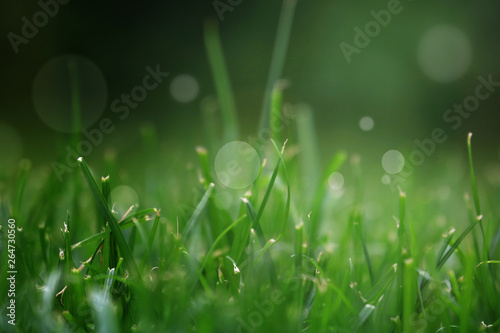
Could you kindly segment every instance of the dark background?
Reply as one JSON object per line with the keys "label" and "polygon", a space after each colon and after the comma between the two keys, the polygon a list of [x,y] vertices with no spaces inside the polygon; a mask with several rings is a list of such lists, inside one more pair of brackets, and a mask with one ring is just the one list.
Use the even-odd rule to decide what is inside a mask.
{"label": "dark background", "polygon": [[[413,140],[428,138],[435,127],[445,127],[450,139],[442,145],[443,152],[459,144],[463,149],[467,132],[473,131],[476,151],[498,154],[500,90],[494,93],[455,132],[441,119],[445,110],[474,92],[479,74],[485,77],[492,73],[494,81],[500,81],[500,38],[499,3],[490,1],[402,1],[403,11],[391,20],[360,54],[353,54],[351,64],[347,63],[339,47],[340,42],[353,43],[354,26],[362,27],[373,19],[369,11],[387,9],[387,1],[348,2],[299,0],[283,76],[291,83],[285,93],[285,102],[309,104],[314,112],[322,153],[330,155],[341,148],[373,155],[373,161],[380,161],[380,156],[389,149],[400,149],[404,154],[414,149]],[[110,102],[141,82],[145,74],[144,67],[159,64],[162,70],[170,72],[170,76],[125,120],[116,124],[117,128],[94,153],[98,156],[111,145],[119,152],[130,152],[139,138],[139,127],[145,122],[153,123],[166,146],[192,148],[204,143],[199,105],[203,97],[216,94],[203,42],[203,24],[208,17],[219,21],[220,32],[244,137],[256,132],[281,6],[281,1],[244,1],[231,12],[225,12],[223,21],[219,20],[211,1],[184,1],[170,2],[143,1],[139,2],[120,2],[72,1],[59,7],[59,13],[47,23],[29,43],[20,45],[20,52],[15,54],[6,35],[10,32],[20,34],[23,15],[30,19],[40,8],[36,2],[11,3],[1,11],[2,20],[1,111],[1,123],[15,130],[21,139],[22,151],[19,155],[38,161],[51,161],[56,157],[57,141],[67,138],[67,134],[57,133],[40,121],[33,106],[33,82],[40,68],[52,58],[66,54],[82,55],[99,67],[105,77],[107,86],[107,105],[102,117],[117,118],[110,110]],[[417,61],[417,46],[424,33],[429,29],[440,24],[452,25],[462,30],[471,42],[472,63],[459,79],[448,83],[434,82],[423,73]],[[190,74],[198,80],[200,91],[195,101],[186,104],[175,101],[169,93],[169,83],[177,74]],[[375,122],[374,130],[365,133],[359,129],[358,122],[362,116],[371,116]],[[4,141],[2,150],[10,148]]]}

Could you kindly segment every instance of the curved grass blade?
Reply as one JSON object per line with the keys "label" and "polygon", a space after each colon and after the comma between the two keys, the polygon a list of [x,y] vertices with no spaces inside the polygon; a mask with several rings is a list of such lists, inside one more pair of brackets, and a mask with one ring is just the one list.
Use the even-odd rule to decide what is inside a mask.
{"label": "curved grass blade", "polygon": [[[154,208],[152,209],[146,209],[135,213],[118,222],[121,230],[124,230],[135,226],[134,219],[140,223],[145,222],[151,220],[148,216],[156,212]],[[77,248],[89,242],[102,238],[105,234],[104,231],[93,235],[79,242],[72,245],[72,249]]]}
{"label": "curved grass blade", "polygon": [[215,185],[214,183],[210,183],[209,187],[196,207],[192,215],[187,224],[187,226],[185,230],[182,235],[183,240],[184,239],[188,239],[189,236],[193,229],[195,224],[206,205],[210,196],[214,189]]}
{"label": "curved grass blade", "polygon": [[95,180],[88,166],[82,157],[78,157],[78,161],[89,186],[93,194],[109,224],[110,228],[114,235],[117,244],[122,254],[127,265],[131,271],[131,275],[135,277],[141,277],[138,267],[134,259],[131,251],[127,243],[116,218],[111,212],[107,203],[102,193],[99,189]]}
{"label": "curved grass blade", "polygon": [[227,142],[238,139],[239,133],[236,108],[230,82],[229,76],[225,65],[225,61],[218,30],[217,22],[212,20],[213,21],[206,21],[204,29],[204,37],[205,45],[212,72],[221,109],[222,118],[224,126],[224,140]]}
{"label": "curved grass blade", "polygon": [[273,51],[270,68],[266,85],[261,113],[261,119],[260,121],[261,129],[269,128],[271,101],[272,91],[275,84],[281,77],[283,70],[287,49],[292,27],[297,0],[284,0],[283,3],[279,20],[276,38]]}
{"label": "curved grass blade", "polygon": [[442,267],[455,251],[466,236],[473,228],[476,224],[482,220],[482,215],[479,215],[474,222],[470,224],[448,250],[438,261],[436,265],[436,267],[438,270]]}

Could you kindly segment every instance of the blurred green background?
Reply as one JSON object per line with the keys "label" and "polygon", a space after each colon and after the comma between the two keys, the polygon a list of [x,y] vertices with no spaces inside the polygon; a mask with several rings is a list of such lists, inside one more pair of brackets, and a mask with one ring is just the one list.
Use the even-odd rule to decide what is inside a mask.
{"label": "blurred green background", "polygon": [[[242,140],[256,133],[281,5],[280,1],[242,1],[219,16],[212,1],[142,2],[129,3],[88,1],[59,4],[58,13],[51,17],[26,44],[20,44],[18,53],[14,52],[8,33],[22,34],[23,16],[33,23],[33,15],[41,10],[39,2],[6,3],[2,12],[3,40],[1,106],[2,163],[16,165],[20,157],[28,157],[37,164],[54,161],[71,135],[52,129],[42,121],[37,108],[50,108],[53,101],[55,114],[69,112],[69,108],[59,106],[57,96],[68,102],[69,91],[42,79],[37,88],[36,81],[45,65],[55,58],[66,55],[76,55],[88,60],[101,72],[106,89],[91,90],[99,85],[91,80],[86,85],[89,91],[85,102],[92,106],[92,94],[103,101],[100,119],[109,117],[117,127],[87,158],[90,164],[99,162],[110,147],[120,156],[136,156],[140,139],[139,129],[145,121],[154,125],[161,140],[162,154],[177,151],[182,155],[194,156],[194,145],[205,145],[200,105],[205,97],[215,95],[215,89],[203,42],[203,24],[208,17],[218,21],[225,57],[235,96],[239,119],[243,127]],[[369,45],[352,55],[349,64],[340,47],[343,42],[353,45],[357,26],[364,32],[367,23],[375,20],[371,11],[387,10],[390,1],[340,2],[330,1],[298,1],[283,77],[289,82],[283,100],[292,105],[306,103],[313,111],[320,151],[328,157],[340,149],[360,154],[381,176],[384,172],[380,160],[385,151],[396,148],[406,156],[415,149],[414,140],[429,138],[434,127],[443,128],[449,137],[427,161],[438,162],[441,155],[458,147],[464,152],[466,133],[473,131],[476,152],[498,153],[500,91],[493,92],[455,131],[442,119],[445,111],[474,93],[480,74],[500,83],[500,23],[498,19],[500,3],[489,1],[443,1],[439,2],[403,1],[398,4],[400,13],[391,15],[390,22],[370,39]],[[111,102],[141,83],[146,73],[145,66],[157,66],[170,75],[122,121],[111,110]],[[174,87],[174,79],[186,74],[195,80],[197,90],[188,84]],[[363,131],[358,123],[364,116],[374,120],[374,129]],[[190,101],[182,102],[171,90],[180,91]],[[40,89],[46,98],[40,103],[34,97]],[[89,129],[98,127],[95,122]]]}

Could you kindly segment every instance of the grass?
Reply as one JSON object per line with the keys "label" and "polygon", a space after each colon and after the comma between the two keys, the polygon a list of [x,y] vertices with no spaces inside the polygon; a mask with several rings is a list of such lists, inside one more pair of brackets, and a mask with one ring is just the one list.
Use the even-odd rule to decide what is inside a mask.
{"label": "grass", "polygon": [[[0,231],[3,258],[7,257],[8,218],[16,218],[16,326],[8,325],[6,318],[7,296],[3,300],[0,327],[2,332],[303,332],[445,332],[498,331],[500,326],[499,211],[483,202],[498,202],[498,188],[489,187],[474,170],[471,135],[467,139],[470,180],[464,180],[458,165],[456,170],[437,169],[434,176],[449,181],[452,192],[471,184],[464,201],[427,199],[436,185],[428,183],[378,194],[375,201],[381,213],[374,218],[367,207],[372,172],[363,173],[361,157],[343,151],[337,152],[322,171],[311,111],[301,105],[292,110],[297,120],[281,129],[272,128],[268,144],[256,147],[262,162],[259,174],[253,184],[242,192],[224,188],[212,167],[219,143],[239,138],[240,129],[216,25],[207,22],[205,39],[219,100],[202,102],[208,147],[193,147],[198,159],[192,178],[177,189],[170,186],[177,175],[159,169],[161,157],[154,154],[158,145],[154,125],[141,127],[145,163],[151,163],[143,180],[135,183],[143,203],[153,202],[159,206],[147,208],[132,207],[121,217],[112,207],[117,203],[110,192],[119,181],[116,157],[107,155],[104,176],[92,171],[83,158],[78,159],[80,170],[59,184],[55,175],[32,170],[29,161],[21,161],[18,174],[0,208],[2,227]],[[285,106],[281,73],[296,1],[285,0],[280,22],[275,53],[266,93],[262,124],[281,123]],[[339,196],[328,186],[329,177],[334,171],[346,174],[345,195]],[[457,212],[458,219],[436,224],[438,216],[450,211]],[[215,116],[222,115],[223,138],[216,137]],[[2,278],[0,293],[6,296],[10,285]],[[74,114],[78,115],[78,92],[74,92]],[[7,262],[1,259],[1,273],[8,271]],[[221,204],[220,197],[229,196],[230,204]]]}

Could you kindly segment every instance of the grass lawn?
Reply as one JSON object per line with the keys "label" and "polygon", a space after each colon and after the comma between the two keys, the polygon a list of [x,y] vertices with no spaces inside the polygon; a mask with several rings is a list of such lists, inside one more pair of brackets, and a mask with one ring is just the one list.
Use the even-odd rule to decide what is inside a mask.
{"label": "grass lawn", "polygon": [[[201,110],[206,131],[205,145],[191,148],[195,159],[174,164],[170,157],[162,156],[154,125],[142,125],[140,158],[130,162],[127,156],[106,155],[98,166],[87,162],[87,157],[71,158],[71,170],[60,180],[50,165],[35,168],[27,159],[20,162],[16,177],[8,181],[1,200],[0,221],[2,317],[0,327],[1,332],[421,332],[499,332],[500,322],[500,231],[497,187],[486,179],[483,166],[476,161],[472,134],[463,138],[462,155],[444,151],[441,166],[420,166],[427,177],[418,172],[397,183],[381,184],[380,174],[359,155],[346,150],[320,157],[320,146],[329,143],[318,143],[308,108],[288,108],[283,97],[282,69],[292,22],[294,6],[283,6],[259,126],[252,139],[243,137],[216,25],[207,23],[204,36],[218,98],[217,108],[205,104]],[[83,138],[78,132],[66,144],[76,149]],[[78,94],[75,86],[73,117],[78,120]],[[491,154],[491,163],[498,163],[498,157]]]}

